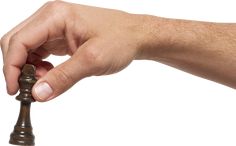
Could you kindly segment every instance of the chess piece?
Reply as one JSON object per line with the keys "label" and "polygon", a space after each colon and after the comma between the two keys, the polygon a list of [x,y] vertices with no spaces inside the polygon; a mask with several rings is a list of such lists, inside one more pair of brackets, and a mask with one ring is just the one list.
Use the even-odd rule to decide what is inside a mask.
{"label": "chess piece", "polygon": [[32,132],[32,129],[30,117],[30,110],[31,102],[33,102],[35,101],[33,97],[32,98],[31,90],[36,81],[35,74],[36,69],[35,68],[33,65],[27,64],[23,67],[19,80],[20,91],[19,95],[15,98],[20,101],[21,101],[20,110],[19,116],[16,124],[13,131],[10,136],[10,139],[9,143],[11,144],[25,146],[34,146],[34,136]]}

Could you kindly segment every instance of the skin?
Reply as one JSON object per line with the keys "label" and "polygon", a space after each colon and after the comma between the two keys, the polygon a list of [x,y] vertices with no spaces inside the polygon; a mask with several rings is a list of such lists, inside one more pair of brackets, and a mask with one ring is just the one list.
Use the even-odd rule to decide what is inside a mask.
{"label": "skin", "polygon": [[[188,72],[226,85],[236,89],[236,24],[229,24],[179,20],[163,18],[154,16],[130,14],[122,11],[93,7],[58,1],[53,2],[48,2],[31,16],[2,37],[1,44],[4,65],[3,70],[6,80],[7,90],[10,95],[14,95],[17,91],[19,87],[17,80],[20,74],[20,70],[25,63],[31,63],[37,66],[36,74],[39,79],[33,88],[32,92],[35,99],[39,101],[47,101],[56,97],[64,92],[76,83],[85,77],[112,74],[118,72],[128,66],[133,60],[137,59],[154,60],[177,68]],[[50,63],[42,60],[51,54],[58,55],[70,55],[71,57],[65,62],[55,67]],[[36,92],[36,87],[42,83],[46,83],[51,87],[53,91],[48,98],[40,98]]]}

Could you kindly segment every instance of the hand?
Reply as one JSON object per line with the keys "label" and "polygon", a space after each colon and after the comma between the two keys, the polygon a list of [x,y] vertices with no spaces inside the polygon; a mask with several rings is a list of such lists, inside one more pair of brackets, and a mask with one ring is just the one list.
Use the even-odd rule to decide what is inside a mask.
{"label": "hand", "polygon": [[[39,101],[47,101],[52,99],[64,92],[80,80],[89,76],[111,74],[119,71],[126,67],[132,60],[136,58],[142,45],[144,38],[140,25],[143,21],[138,16],[119,11],[92,7],[63,2],[57,1],[47,3],[31,16],[6,34],[1,40],[1,46],[3,55],[4,65],[3,69],[6,81],[8,93],[12,95],[16,93],[19,87],[18,82],[21,67],[27,62],[36,65],[37,69],[36,74],[39,79],[33,88],[32,92],[35,99]],[[58,55],[70,55],[71,57],[65,62],[54,68],[51,63],[42,60],[51,54]]]}

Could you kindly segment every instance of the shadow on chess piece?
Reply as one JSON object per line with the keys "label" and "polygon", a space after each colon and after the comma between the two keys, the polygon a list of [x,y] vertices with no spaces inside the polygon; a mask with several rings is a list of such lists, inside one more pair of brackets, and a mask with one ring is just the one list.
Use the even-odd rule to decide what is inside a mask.
{"label": "shadow on chess piece", "polygon": [[18,96],[15,98],[20,101],[21,101],[20,110],[19,116],[16,124],[13,131],[10,136],[10,140],[9,143],[11,144],[25,146],[34,146],[35,144],[34,139],[35,141],[35,138],[32,131],[34,131],[32,129],[30,117],[30,110],[31,102],[33,102],[35,101],[31,93],[32,88],[36,81],[35,74],[36,69],[35,68],[33,65],[27,64],[23,67],[19,80],[20,92]]}

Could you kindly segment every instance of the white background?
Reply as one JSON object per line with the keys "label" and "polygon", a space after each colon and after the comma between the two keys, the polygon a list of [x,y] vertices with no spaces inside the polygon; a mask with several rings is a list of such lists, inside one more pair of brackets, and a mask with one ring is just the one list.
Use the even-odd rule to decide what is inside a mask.
{"label": "white background", "polygon": [[[183,72],[156,62],[146,61],[134,61],[128,68],[117,74],[108,76],[87,78],[78,83],[67,92],[56,99],[46,103],[34,103],[32,106],[32,122],[36,139],[36,146],[119,146],[232,146],[236,146],[236,91],[230,88]],[[137,0],[122,0],[118,1],[92,0],[74,0],[73,2],[78,3],[118,9],[134,13],[143,13],[167,17],[208,21],[227,22],[236,22],[236,5],[233,0]],[[0,0],[0,37],[17,24],[26,18],[30,15],[46,2],[45,0]],[[12,131],[17,119],[19,110],[19,102],[6,93],[4,77],[1,71],[0,80],[0,146],[8,146],[9,135]],[[53,62],[55,65],[61,63],[61,57],[50,57],[49,60]],[[2,59],[0,64],[2,67]]]}

